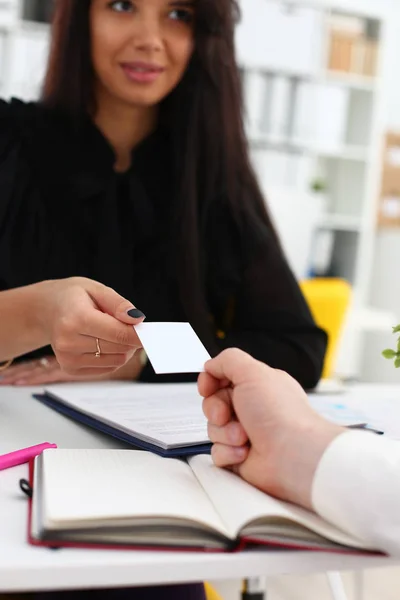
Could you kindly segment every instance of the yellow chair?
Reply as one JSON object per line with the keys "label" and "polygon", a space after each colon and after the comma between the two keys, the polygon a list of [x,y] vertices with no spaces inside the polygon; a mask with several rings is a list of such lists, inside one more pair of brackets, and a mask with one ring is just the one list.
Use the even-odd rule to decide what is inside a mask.
{"label": "yellow chair", "polygon": [[325,330],[328,335],[328,344],[325,359],[323,373],[322,377],[326,379],[333,375],[339,340],[343,324],[350,301],[351,297],[351,287],[348,282],[340,279],[330,278],[317,278],[301,281],[300,286],[310,308],[312,314],[318,326]]}
{"label": "yellow chair", "polygon": [[208,600],[222,600],[221,596],[217,593],[215,589],[208,583],[203,584],[205,588],[206,598]]}

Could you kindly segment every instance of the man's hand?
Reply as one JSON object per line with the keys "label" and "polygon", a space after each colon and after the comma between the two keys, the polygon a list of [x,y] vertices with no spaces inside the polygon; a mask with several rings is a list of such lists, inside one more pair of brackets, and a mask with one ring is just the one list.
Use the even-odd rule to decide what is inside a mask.
{"label": "man's hand", "polygon": [[199,392],[204,397],[203,410],[209,422],[209,436],[214,444],[212,454],[216,466],[231,468],[246,480],[269,494],[311,509],[311,487],[315,471],[322,454],[335,437],[343,432],[341,428],[328,423],[310,408],[306,394],[297,382],[284,372],[272,369],[239,350],[230,348],[206,364],[206,372],[199,376]]}

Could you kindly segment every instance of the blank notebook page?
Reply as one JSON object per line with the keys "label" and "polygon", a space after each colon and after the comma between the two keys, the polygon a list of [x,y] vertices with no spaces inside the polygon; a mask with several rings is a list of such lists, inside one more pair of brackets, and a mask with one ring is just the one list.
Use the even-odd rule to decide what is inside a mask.
{"label": "blank notebook page", "polygon": [[131,450],[68,450],[58,449],[43,452],[43,481],[46,512],[45,526],[57,527],[68,526],[68,522],[81,520],[81,525],[90,525],[90,521],[102,519],[121,519],[133,517],[162,516],[191,519],[209,523],[219,531],[225,533],[224,525],[187,464],[175,459],[165,459],[150,453]]}

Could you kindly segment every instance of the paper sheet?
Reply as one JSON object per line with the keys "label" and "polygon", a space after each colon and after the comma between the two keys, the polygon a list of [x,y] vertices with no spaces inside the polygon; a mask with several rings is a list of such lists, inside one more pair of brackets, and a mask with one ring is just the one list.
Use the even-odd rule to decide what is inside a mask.
{"label": "paper sheet", "polygon": [[383,431],[388,438],[400,440],[400,385],[386,384],[362,384],[360,385],[350,386],[346,394],[339,399],[350,408],[361,412],[369,426],[373,429]]}
{"label": "paper sheet", "polygon": [[356,427],[365,426],[367,422],[364,414],[360,411],[351,407],[344,401],[342,401],[342,396],[335,400],[331,394],[324,395],[322,394],[313,394],[309,396],[309,401],[313,409],[328,421],[344,427]]}
{"label": "paper sheet", "polygon": [[158,374],[191,373],[199,373],[203,371],[205,363],[211,358],[207,351],[189,323],[151,323],[143,323],[135,327],[135,329],[141,341],[154,370]]}
{"label": "paper sheet", "polygon": [[327,395],[319,394],[309,396],[310,402],[315,409],[326,418],[341,424],[344,422],[358,419],[368,424],[369,428],[379,431],[383,431],[385,435],[393,439],[400,439],[400,385],[364,384],[348,385],[345,392],[336,398]]}
{"label": "paper sheet", "polygon": [[160,447],[169,448],[208,443],[207,423],[202,411],[202,400],[198,393],[196,384],[142,384],[138,383],[110,384],[105,382],[101,384],[60,384],[46,387],[46,391],[53,397],[60,399],[63,403],[88,415],[148,442],[157,443]]}

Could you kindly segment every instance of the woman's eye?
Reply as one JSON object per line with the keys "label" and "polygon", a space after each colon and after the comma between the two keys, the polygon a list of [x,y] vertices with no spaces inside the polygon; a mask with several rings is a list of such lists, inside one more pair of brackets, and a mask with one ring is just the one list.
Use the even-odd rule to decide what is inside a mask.
{"label": "woman's eye", "polygon": [[181,21],[185,23],[192,23],[193,19],[193,12],[189,10],[185,9],[173,9],[169,14],[170,18],[174,20]]}
{"label": "woman's eye", "polygon": [[110,2],[109,6],[113,11],[118,12],[132,12],[133,8],[133,4],[131,1],[127,0],[120,0],[116,1]]}

